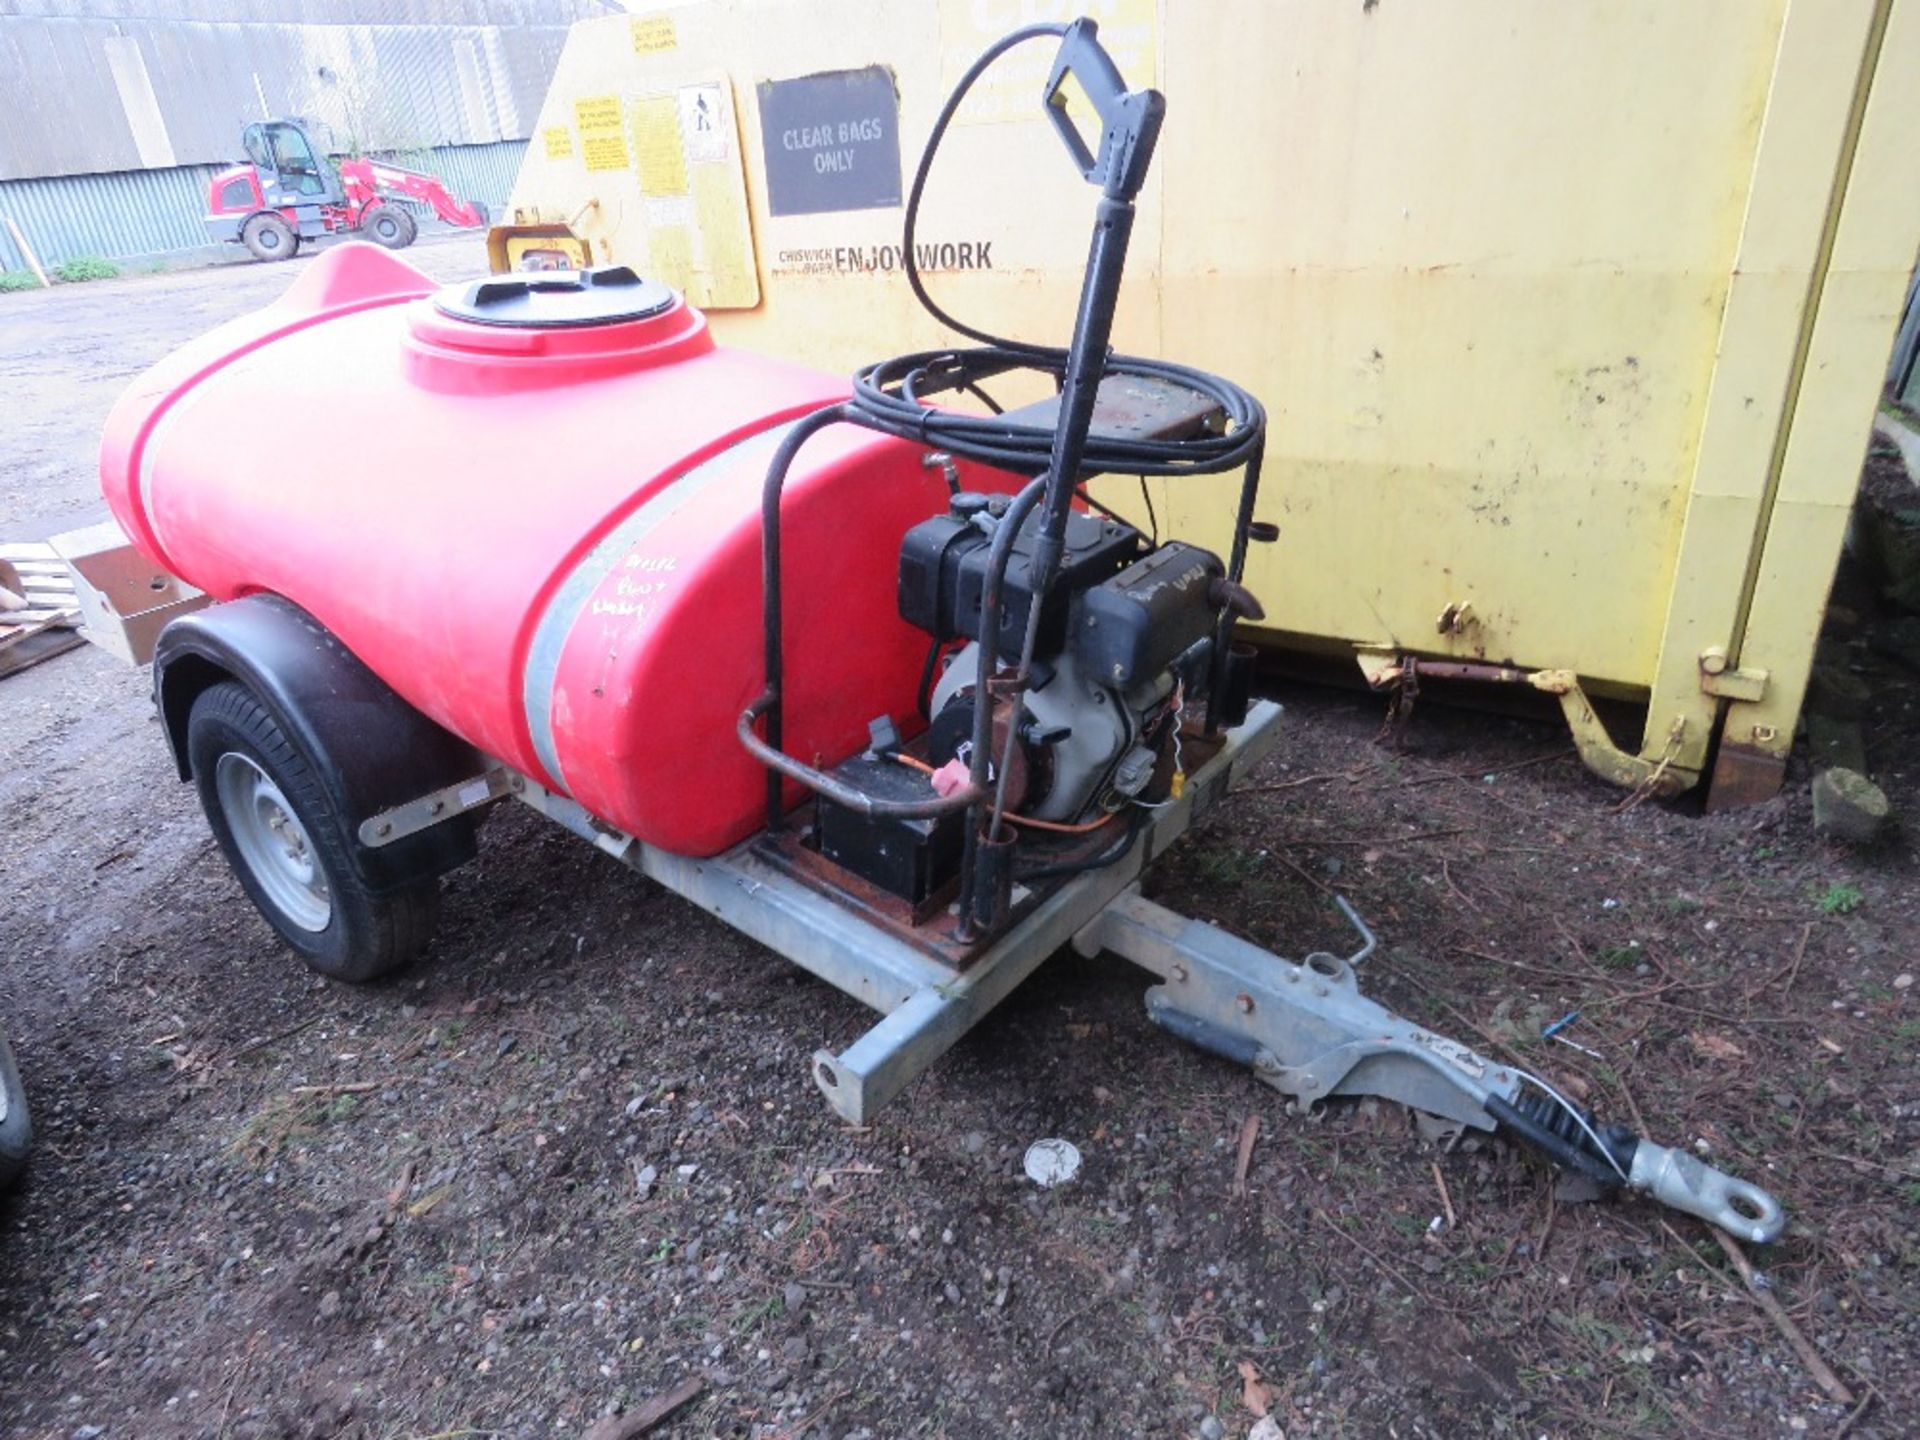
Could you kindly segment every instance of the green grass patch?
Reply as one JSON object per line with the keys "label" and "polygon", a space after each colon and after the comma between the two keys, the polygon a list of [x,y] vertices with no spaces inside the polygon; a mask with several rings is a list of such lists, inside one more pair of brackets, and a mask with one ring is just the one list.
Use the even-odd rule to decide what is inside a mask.
{"label": "green grass patch", "polygon": [[100,256],[80,256],[61,262],[53,271],[54,277],[63,283],[79,283],[117,278],[121,273],[119,267]]}
{"label": "green grass patch", "polygon": [[1864,903],[1864,894],[1859,887],[1848,883],[1834,883],[1829,885],[1816,898],[1816,906],[1823,914],[1840,915],[1850,914]]}

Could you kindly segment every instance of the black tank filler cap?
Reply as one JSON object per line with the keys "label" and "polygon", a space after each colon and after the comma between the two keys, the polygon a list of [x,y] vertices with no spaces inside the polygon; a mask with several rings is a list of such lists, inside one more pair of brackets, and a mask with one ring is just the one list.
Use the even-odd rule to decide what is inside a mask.
{"label": "black tank filler cap", "polygon": [[434,298],[435,309],[450,318],[484,325],[517,328],[576,328],[632,322],[658,315],[675,306],[679,296],[667,285],[640,277],[629,266],[615,265],[572,271],[548,271],[501,275],[443,289]]}

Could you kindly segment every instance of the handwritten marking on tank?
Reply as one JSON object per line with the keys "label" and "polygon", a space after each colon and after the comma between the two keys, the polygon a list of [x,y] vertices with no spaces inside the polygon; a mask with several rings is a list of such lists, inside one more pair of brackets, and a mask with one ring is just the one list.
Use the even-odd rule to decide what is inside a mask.
{"label": "handwritten marking on tank", "polygon": [[594,616],[613,616],[640,620],[649,613],[651,606],[644,600],[611,599],[595,598],[589,606],[588,614]]}

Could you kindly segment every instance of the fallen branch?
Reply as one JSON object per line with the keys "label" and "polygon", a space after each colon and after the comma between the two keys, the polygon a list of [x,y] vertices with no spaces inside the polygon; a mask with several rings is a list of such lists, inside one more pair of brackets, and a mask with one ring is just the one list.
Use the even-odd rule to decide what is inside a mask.
{"label": "fallen branch", "polygon": [[332,1095],[369,1093],[382,1088],[384,1082],[351,1082],[329,1084],[303,1085],[292,1087],[291,1093],[298,1095]]}
{"label": "fallen branch", "polygon": [[1827,1364],[1818,1351],[1754,1269],[1738,1242],[1718,1227],[1711,1228],[1723,1251],[1729,1256],[1755,1302],[1774,1324],[1798,1355],[1822,1390],[1837,1403],[1849,1406],[1856,1404],[1856,1397]]}
{"label": "fallen branch", "polygon": [[605,1417],[586,1430],[583,1440],[631,1440],[655,1428],[673,1413],[702,1393],[706,1383],[703,1377],[695,1375],[684,1379],[669,1390],[648,1400],[637,1409],[622,1415]]}

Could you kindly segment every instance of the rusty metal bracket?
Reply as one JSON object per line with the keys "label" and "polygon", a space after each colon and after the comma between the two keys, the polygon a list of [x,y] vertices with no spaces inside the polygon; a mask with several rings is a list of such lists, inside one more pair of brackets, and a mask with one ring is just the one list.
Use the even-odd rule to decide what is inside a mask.
{"label": "rusty metal bracket", "polygon": [[478,775],[438,789],[366,818],[358,828],[359,843],[370,848],[381,848],[457,816],[473,812],[523,790],[525,781],[506,767],[496,763]]}
{"label": "rusty metal bracket", "polygon": [[1663,797],[1679,794],[1698,781],[1697,770],[1674,763],[1686,734],[1686,718],[1677,716],[1658,753],[1634,755],[1615,744],[1572,669],[1528,669],[1482,662],[1422,659],[1384,646],[1358,646],[1354,655],[1370,688],[1389,691],[1417,684],[1421,677],[1524,686],[1557,697],[1583,763],[1601,777],[1618,786]]}

